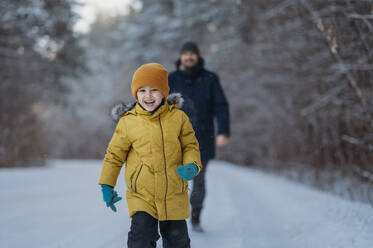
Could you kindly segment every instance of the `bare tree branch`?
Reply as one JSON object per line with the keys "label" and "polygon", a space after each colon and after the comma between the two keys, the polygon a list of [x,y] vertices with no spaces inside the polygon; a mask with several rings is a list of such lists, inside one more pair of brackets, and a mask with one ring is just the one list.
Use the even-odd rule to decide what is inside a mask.
{"label": "bare tree branch", "polygon": [[354,137],[347,135],[343,135],[342,137],[342,141],[343,140],[351,144],[358,145],[368,150],[373,151],[373,145],[369,144],[366,144],[362,141]]}
{"label": "bare tree branch", "polygon": [[336,87],[331,90],[325,95],[316,101],[311,105],[301,110],[301,115],[304,116],[305,116],[328,104],[332,99],[346,88],[346,85],[341,85]]}
{"label": "bare tree branch", "polygon": [[[342,59],[337,51],[338,50],[332,50],[333,57],[336,59],[342,71],[344,71],[349,83],[354,90],[356,95],[359,99],[364,109],[369,111],[367,108],[367,102],[365,98],[364,98],[361,90],[358,86],[356,81],[352,74]],[[310,13],[313,18],[314,22],[316,26],[318,25],[321,18],[317,11],[313,10],[312,6],[305,0],[300,0],[300,1]],[[332,42],[328,36],[326,34],[325,38],[326,42],[330,45],[328,46],[332,48],[333,46]]]}

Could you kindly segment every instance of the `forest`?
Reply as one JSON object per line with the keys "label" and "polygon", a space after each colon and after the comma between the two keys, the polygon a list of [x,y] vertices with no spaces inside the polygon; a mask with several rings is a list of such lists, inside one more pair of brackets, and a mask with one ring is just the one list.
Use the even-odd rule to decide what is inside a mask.
{"label": "forest", "polygon": [[230,107],[231,137],[229,145],[218,149],[217,159],[248,166],[279,174],[350,198],[373,203],[373,0],[280,0],[245,0],[227,1],[221,0],[191,1],[163,0],[156,1],[144,0],[129,1],[127,14],[112,16],[99,12],[87,33],[74,32],[74,25],[80,17],[73,9],[78,3],[72,0],[49,0],[21,1],[2,0],[0,7],[0,167],[17,167],[42,165],[49,158],[102,159],[115,126],[109,115],[112,106],[120,101],[133,102],[130,90],[131,77],[135,69],[143,63],[158,62],[164,65],[170,72],[174,70],[180,47],[184,41],[192,40],[198,43],[207,68],[218,74]]}

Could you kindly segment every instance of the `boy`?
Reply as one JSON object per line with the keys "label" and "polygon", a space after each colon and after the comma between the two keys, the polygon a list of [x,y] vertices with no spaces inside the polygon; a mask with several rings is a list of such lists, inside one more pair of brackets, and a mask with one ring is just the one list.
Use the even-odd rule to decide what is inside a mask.
{"label": "boy", "polygon": [[102,188],[103,196],[107,206],[116,211],[114,203],[121,199],[113,189],[122,166],[126,161],[125,172],[125,180],[127,188],[126,195],[129,213],[132,220],[127,244],[129,248],[141,248],[156,247],[156,242],[159,238],[158,231],[158,221],[160,227],[160,231],[163,241],[163,248],[186,248],[191,246],[185,219],[189,217],[188,181],[193,179],[202,168],[199,147],[191,124],[185,113],[177,108],[177,104],[169,103],[168,71],[161,65],[156,63],[144,64],[134,72],[131,88],[132,93],[137,102],[131,107],[121,106],[114,111],[122,115],[110,142],[105,156],[99,182]]}

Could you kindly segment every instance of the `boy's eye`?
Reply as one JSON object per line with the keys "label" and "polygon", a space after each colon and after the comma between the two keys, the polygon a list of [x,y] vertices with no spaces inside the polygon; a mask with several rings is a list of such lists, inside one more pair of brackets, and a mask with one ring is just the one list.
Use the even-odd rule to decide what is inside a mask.
{"label": "boy's eye", "polygon": [[157,91],[157,89],[153,89],[150,91],[155,92]]}
{"label": "boy's eye", "polygon": [[145,90],[143,89],[139,89],[139,92],[145,92]]}

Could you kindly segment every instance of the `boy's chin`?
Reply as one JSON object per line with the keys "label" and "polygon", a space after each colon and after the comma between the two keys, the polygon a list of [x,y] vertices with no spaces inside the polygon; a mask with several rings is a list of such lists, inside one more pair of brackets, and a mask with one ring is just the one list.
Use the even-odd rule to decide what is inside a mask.
{"label": "boy's chin", "polygon": [[151,112],[155,110],[157,108],[144,108],[148,111]]}

